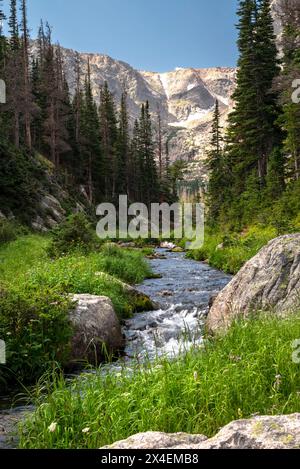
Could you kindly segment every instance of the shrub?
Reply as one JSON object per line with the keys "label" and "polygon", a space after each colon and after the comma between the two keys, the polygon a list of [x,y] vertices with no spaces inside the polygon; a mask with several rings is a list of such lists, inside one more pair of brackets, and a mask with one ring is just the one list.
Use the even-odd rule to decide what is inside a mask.
{"label": "shrub", "polygon": [[[247,261],[257,254],[258,251],[272,239],[276,237],[277,233],[275,228],[271,226],[254,225],[242,233],[228,233],[222,234],[219,232],[212,232],[208,230],[205,235],[205,241],[203,247],[198,250],[188,251],[187,256],[198,261],[208,260],[210,265],[227,273],[236,274]],[[222,247],[218,247],[221,243]]]}
{"label": "shrub", "polygon": [[88,252],[92,250],[97,244],[97,240],[90,223],[86,216],[82,213],[78,213],[69,216],[68,218],[52,230],[52,241],[48,249],[49,256],[54,258],[63,256],[75,251]]}
{"label": "shrub", "polygon": [[0,218],[0,245],[11,241],[15,240],[17,236],[15,224],[5,219]]}
{"label": "shrub", "polygon": [[21,287],[13,286],[7,287],[3,285],[0,289],[0,336],[6,343],[7,365],[1,367],[2,385],[4,380],[9,384],[16,381],[22,384],[31,383],[48,369],[55,362],[63,366],[68,357],[69,350],[68,346],[72,331],[68,317],[68,312],[71,306],[70,300],[54,289],[26,286]]}
{"label": "shrub", "polygon": [[23,224],[30,224],[31,220],[35,213],[38,204],[39,194],[42,189],[45,178],[45,172],[41,165],[28,153],[22,150],[16,150],[14,147],[3,141],[0,141],[0,185],[1,189],[0,198],[0,204],[1,208],[11,210]]}

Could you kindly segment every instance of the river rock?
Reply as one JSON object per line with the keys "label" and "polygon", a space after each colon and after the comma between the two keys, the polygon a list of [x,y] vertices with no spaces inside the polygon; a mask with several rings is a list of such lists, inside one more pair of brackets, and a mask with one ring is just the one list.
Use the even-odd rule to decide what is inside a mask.
{"label": "river rock", "polygon": [[119,242],[118,245],[121,248],[136,248],[136,244],[133,242]]}
{"label": "river rock", "polygon": [[293,415],[269,416],[257,416],[247,420],[240,420],[233,422],[226,426],[214,437],[210,439],[202,435],[191,435],[182,433],[170,434],[151,432],[139,434],[122,441],[116,443],[106,448],[113,449],[193,449],[197,450],[204,449],[300,449],[300,414],[291,414]]}
{"label": "river rock", "polygon": [[207,439],[207,437],[200,435],[191,435],[184,433],[180,433],[170,434],[159,432],[149,432],[145,433],[141,433],[122,441],[120,441],[110,446],[105,447],[104,449],[168,449],[172,449],[176,448],[180,446],[184,447],[188,447],[191,445],[195,445],[199,444]]}
{"label": "river rock", "polygon": [[21,421],[30,416],[34,409],[28,406],[27,408],[23,407],[13,410],[9,410],[0,412],[0,450],[5,449],[14,449],[18,447],[18,437],[17,433],[18,425]]}
{"label": "river rock", "polygon": [[96,272],[95,275],[101,277],[105,278],[105,280],[111,280],[112,283],[118,283],[129,296],[131,300],[134,312],[152,311],[159,309],[159,305],[152,301],[149,296],[128,284],[104,272]]}
{"label": "river rock", "polygon": [[180,247],[174,247],[176,248],[172,249],[172,252],[175,253],[180,253],[184,252],[184,249]]}
{"label": "river rock", "polygon": [[166,242],[161,242],[160,247],[160,248],[165,249],[172,250],[176,248],[176,245],[173,243],[165,241]]}
{"label": "river rock", "polygon": [[88,294],[74,295],[73,299],[77,306],[70,313],[70,319],[75,331],[72,339],[71,348],[71,356],[70,365],[82,362],[86,362],[93,365],[97,365],[105,356],[105,348],[109,354],[116,354],[122,350],[124,346],[124,340],[120,323],[110,299],[103,296],[96,296]]}
{"label": "river rock", "polygon": [[300,234],[292,234],[279,237],[269,242],[256,256],[246,263],[236,276],[232,280],[220,293],[215,300],[208,314],[207,327],[210,332],[222,331],[228,327],[236,317],[247,317],[255,311],[268,311],[278,315],[283,315],[299,309],[300,303]]}

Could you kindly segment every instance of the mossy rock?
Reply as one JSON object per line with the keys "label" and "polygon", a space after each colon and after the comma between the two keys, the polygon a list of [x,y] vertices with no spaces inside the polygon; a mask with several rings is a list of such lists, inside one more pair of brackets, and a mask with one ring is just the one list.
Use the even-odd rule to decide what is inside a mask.
{"label": "mossy rock", "polygon": [[184,249],[180,247],[177,247],[171,250],[173,251],[171,252],[175,253],[179,253],[184,252]]}

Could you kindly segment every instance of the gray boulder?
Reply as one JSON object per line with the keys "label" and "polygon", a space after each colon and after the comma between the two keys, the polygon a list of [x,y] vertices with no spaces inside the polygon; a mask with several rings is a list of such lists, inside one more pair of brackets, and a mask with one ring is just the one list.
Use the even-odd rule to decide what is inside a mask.
{"label": "gray boulder", "polygon": [[103,296],[97,296],[86,294],[74,295],[73,299],[76,304],[75,309],[69,313],[71,322],[74,327],[74,333],[71,345],[71,358],[69,366],[83,362],[87,362],[93,365],[97,365],[106,357],[106,353],[114,355],[120,352],[124,346],[124,340],[120,323],[110,299]]}
{"label": "gray boulder", "polygon": [[45,213],[50,214],[48,215],[58,223],[60,223],[64,218],[66,212],[65,211],[62,207],[59,201],[53,195],[47,194],[42,197],[42,198],[40,202],[40,206]]}
{"label": "gray boulder", "polygon": [[300,414],[291,414],[293,415],[269,416],[257,416],[247,420],[241,420],[233,422],[226,426],[214,437],[210,439],[202,435],[192,435],[180,433],[174,434],[167,434],[155,432],[150,432],[136,435],[127,439],[116,443],[106,448],[113,449],[193,449],[197,450],[202,449],[300,449]]}
{"label": "gray boulder", "polygon": [[279,315],[295,312],[300,306],[300,234],[292,234],[277,238],[269,242],[255,257],[248,261],[235,277],[220,293],[214,301],[208,315],[207,324],[208,330],[214,333],[226,329],[236,317],[247,317],[252,313],[258,311],[269,311]]}

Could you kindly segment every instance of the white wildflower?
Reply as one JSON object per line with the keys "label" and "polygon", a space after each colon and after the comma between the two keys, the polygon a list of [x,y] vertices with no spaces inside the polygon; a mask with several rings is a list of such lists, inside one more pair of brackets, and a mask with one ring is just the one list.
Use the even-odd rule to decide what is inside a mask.
{"label": "white wildflower", "polygon": [[54,422],[48,427],[48,431],[52,433],[54,433],[56,431],[57,427],[57,423],[55,422]]}

